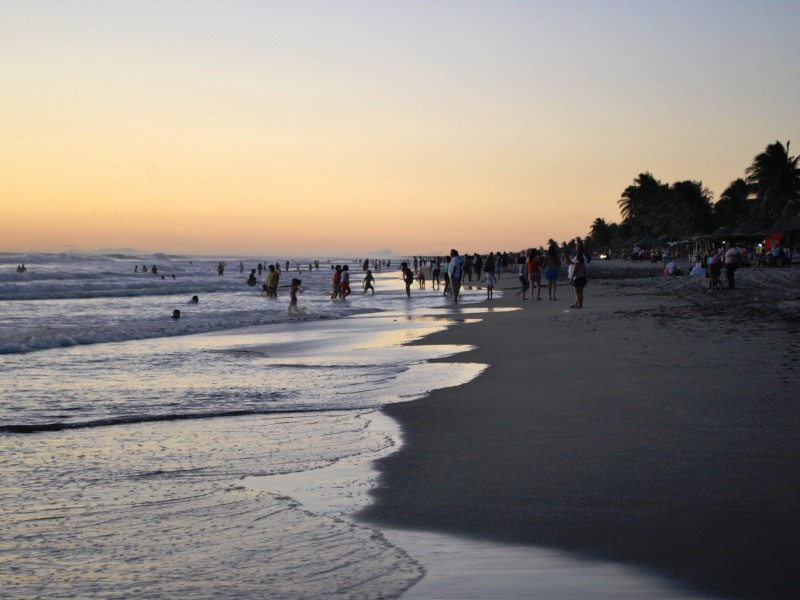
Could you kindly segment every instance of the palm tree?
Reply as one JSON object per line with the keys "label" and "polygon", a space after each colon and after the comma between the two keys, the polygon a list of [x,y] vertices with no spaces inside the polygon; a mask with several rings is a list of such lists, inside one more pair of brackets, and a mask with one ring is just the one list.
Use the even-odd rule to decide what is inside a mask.
{"label": "palm tree", "polygon": [[716,220],[718,226],[739,226],[746,222],[752,217],[754,208],[756,204],[751,198],[751,191],[750,187],[744,179],[738,178],[732,182],[721,195],[719,200],[714,205],[714,211]]}
{"label": "palm tree", "polygon": [[755,157],[751,166],[746,169],[746,180],[752,187],[760,206],[761,212],[766,224],[771,224],[782,218],[788,218],[797,213],[798,199],[800,192],[800,156],[793,157],[789,155],[789,141],[785,146],[777,141]]}
{"label": "palm tree", "polygon": [[657,234],[668,194],[668,186],[663,184],[647,171],[634,179],[634,185],[630,186],[624,190],[618,203],[624,222],[629,222],[635,234]]}
{"label": "palm tree", "polygon": [[611,237],[608,223],[603,218],[596,218],[591,227],[587,240],[588,244],[594,247],[608,246]]}
{"label": "palm tree", "polygon": [[676,182],[671,187],[671,200],[667,212],[664,216],[666,233],[671,239],[683,239],[695,234],[710,233],[713,228],[713,211],[711,203],[711,194],[709,190],[703,187],[701,182],[691,181]]}

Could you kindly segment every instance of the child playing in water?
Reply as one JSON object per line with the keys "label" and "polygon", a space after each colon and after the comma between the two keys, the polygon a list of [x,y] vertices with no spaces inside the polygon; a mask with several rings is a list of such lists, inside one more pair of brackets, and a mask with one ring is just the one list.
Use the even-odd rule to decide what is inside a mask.
{"label": "child playing in water", "polygon": [[414,275],[406,262],[401,262],[401,269],[402,275],[406,288],[406,293],[408,298],[412,297],[411,296],[410,291],[410,287],[414,280]]}
{"label": "child playing in water", "polygon": [[305,290],[301,287],[302,281],[294,277],[291,282],[290,289],[290,303],[288,309],[288,314],[298,314],[301,312],[297,305],[297,293],[300,292],[301,293]]}
{"label": "child playing in water", "polygon": [[367,270],[366,275],[363,281],[363,293],[365,296],[368,290],[372,290],[372,296],[376,293],[373,285],[374,277],[371,270]]}
{"label": "child playing in water", "polygon": [[493,270],[488,266],[484,268],[487,285],[487,300],[493,300],[493,288],[495,284],[495,276]]}

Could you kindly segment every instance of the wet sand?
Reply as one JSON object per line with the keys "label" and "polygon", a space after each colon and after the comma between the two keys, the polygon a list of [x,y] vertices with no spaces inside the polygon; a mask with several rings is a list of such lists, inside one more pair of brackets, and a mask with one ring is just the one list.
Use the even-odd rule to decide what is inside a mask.
{"label": "wet sand", "polygon": [[496,313],[427,338],[423,343],[472,344],[478,347],[455,360],[489,363],[491,368],[471,384],[436,391],[426,400],[387,406],[383,411],[400,422],[405,442],[399,451],[379,461],[380,484],[374,492],[375,501],[359,517],[388,526],[453,533],[494,541],[520,543],[573,552],[578,556],[630,563],[671,578],[679,587],[725,597],[784,598],[800,596],[800,435],[796,429],[800,420],[800,318],[800,281],[797,268],[759,272],[740,271],[737,291],[708,293],[699,279],[664,280],[646,269],[610,264],[592,264],[584,309],[570,309],[572,291],[561,282],[558,299],[524,303],[512,292],[519,282],[509,274],[501,277],[498,288],[509,288],[496,307],[521,306],[522,311]]}

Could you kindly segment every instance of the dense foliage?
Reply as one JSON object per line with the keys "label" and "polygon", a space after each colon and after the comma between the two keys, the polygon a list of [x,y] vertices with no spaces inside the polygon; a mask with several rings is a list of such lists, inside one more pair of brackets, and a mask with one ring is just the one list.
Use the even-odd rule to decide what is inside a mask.
{"label": "dense foliage", "polygon": [[622,219],[620,223],[608,223],[599,217],[592,224],[586,242],[593,247],[620,247],[647,236],[671,240],[683,240],[697,235],[708,234],[721,227],[765,230],[777,224],[785,223],[797,214],[800,201],[800,156],[792,157],[789,153],[789,142],[785,145],[776,141],[754,158],[752,165],[745,170],[746,177],[734,180],[714,204],[711,192],[698,181],[682,181],[671,184],[662,183],[649,172],[641,173],[622,193],[618,203]]}

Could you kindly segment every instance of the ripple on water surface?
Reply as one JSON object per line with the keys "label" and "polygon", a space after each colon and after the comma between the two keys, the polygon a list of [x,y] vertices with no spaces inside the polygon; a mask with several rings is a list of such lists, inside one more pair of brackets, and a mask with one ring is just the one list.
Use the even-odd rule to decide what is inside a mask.
{"label": "ripple on water surface", "polygon": [[366,413],[350,411],[312,414],[264,415],[201,421],[154,423],[5,437],[3,453],[16,459],[6,470],[9,484],[0,490],[0,502],[6,515],[1,544],[5,591],[17,597],[189,598],[393,598],[420,578],[421,568],[404,551],[387,542],[380,533],[334,516],[311,514],[289,497],[245,488],[239,480],[246,474],[284,473],[319,468],[350,456],[383,451],[394,441],[367,428]]}

